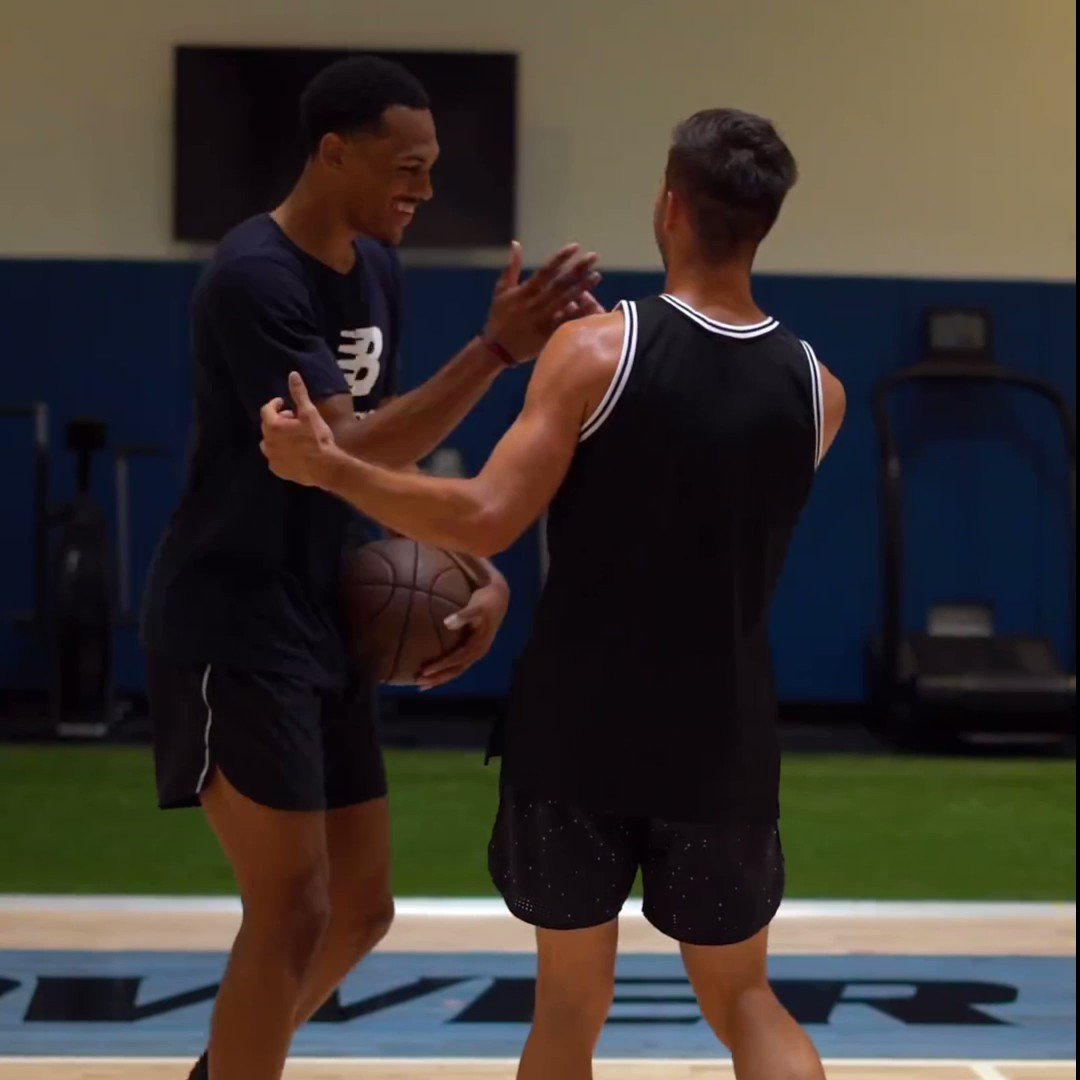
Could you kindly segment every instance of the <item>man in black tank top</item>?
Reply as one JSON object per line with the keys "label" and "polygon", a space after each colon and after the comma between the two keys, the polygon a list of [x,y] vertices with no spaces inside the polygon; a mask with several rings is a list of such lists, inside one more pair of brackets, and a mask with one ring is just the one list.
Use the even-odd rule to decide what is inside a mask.
{"label": "man in black tank top", "polygon": [[739,1080],[816,1079],[824,1074],[815,1050],[769,989],[766,974],[767,929],[783,893],[784,865],[778,829],[779,756],[768,635],[769,608],[791,539],[818,467],[843,421],[844,390],[806,344],[756,307],[751,292],[752,262],[797,175],[794,158],[768,121],[732,109],[698,113],[677,127],[655,213],[655,231],[667,272],[666,292],[562,327],[541,355],[521,415],[474,480],[441,480],[395,472],[342,454],[294,375],[290,387],[298,415],[271,401],[263,410],[264,450],[275,474],[327,489],[391,528],[425,542],[488,556],[504,549],[549,507],[550,569],[531,638],[515,674],[506,724],[493,749],[503,754],[501,802],[489,853],[493,877],[513,914],[537,927],[540,955],[535,1021],[521,1064],[519,1080],[583,1080],[591,1075],[591,1056],[611,1003],[619,912],[641,870],[646,918],[680,945],[705,1018],[732,1051]]}

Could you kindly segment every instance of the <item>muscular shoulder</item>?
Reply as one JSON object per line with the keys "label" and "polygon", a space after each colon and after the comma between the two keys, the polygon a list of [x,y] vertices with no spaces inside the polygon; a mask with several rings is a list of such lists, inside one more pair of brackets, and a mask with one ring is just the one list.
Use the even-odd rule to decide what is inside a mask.
{"label": "muscular shoulder", "polygon": [[555,332],[541,356],[538,367],[538,376],[542,368],[548,377],[589,397],[597,389],[602,397],[618,365],[623,347],[625,320],[621,309],[567,322]]}
{"label": "muscular shoulder", "polygon": [[622,351],[624,332],[624,316],[620,310],[571,321],[556,330],[541,354],[531,382],[526,404],[551,409],[580,425],[595,409],[606,393],[616,372]]}

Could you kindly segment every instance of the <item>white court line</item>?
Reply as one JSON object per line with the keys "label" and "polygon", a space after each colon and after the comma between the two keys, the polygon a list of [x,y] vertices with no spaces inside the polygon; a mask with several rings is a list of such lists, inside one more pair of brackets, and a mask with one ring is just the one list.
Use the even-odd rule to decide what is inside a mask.
{"label": "white court line", "polygon": [[[988,1069],[987,1080],[1004,1080],[992,1070],[1032,1066],[1061,1068],[1076,1065],[1075,1060],[1054,1060],[1024,1059],[986,1061],[970,1059],[923,1058],[829,1058],[822,1063],[827,1067],[844,1066],[859,1068],[904,1067],[911,1068],[965,1068],[976,1071]],[[290,1059],[293,1063],[322,1067],[343,1066],[361,1066],[374,1067],[397,1066],[416,1068],[439,1066],[471,1067],[482,1066],[512,1067],[518,1064],[518,1058],[474,1057],[417,1057],[413,1058],[377,1057],[334,1058],[295,1056]],[[190,1064],[191,1057],[78,1057],[69,1055],[49,1057],[12,1056],[0,1058],[0,1064],[41,1065],[72,1064],[88,1064],[98,1067],[113,1067],[126,1065],[167,1066]],[[597,1062],[606,1066],[625,1067],[640,1065],[667,1065],[673,1067],[729,1063],[731,1058],[643,1058],[623,1059],[600,1057]]]}
{"label": "white court line", "polygon": [[995,1064],[983,1063],[973,1063],[968,1067],[982,1080],[1008,1080],[999,1070]]}
{"label": "white court line", "polygon": [[[782,903],[777,919],[864,920],[899,919],[915,920],[1076,918],[1076,903],[1047,903],[900,901],[832,901],[793,900]],[[239,915],[241,911],[239,898],[229,897],[0,895],[0,913],[103,914],[216,914]],[[500,898],[399,898],[396,903],[397,916],[420,918],[460,918],[511,917]],[[641,900],[629,900],[622,911],[625,917],[642,917]]]}

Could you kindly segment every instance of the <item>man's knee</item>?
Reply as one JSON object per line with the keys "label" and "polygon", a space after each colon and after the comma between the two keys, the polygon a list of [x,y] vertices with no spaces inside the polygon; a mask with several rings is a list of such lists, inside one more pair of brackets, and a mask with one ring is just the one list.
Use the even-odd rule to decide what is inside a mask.
{"label": "man's knee", "polygon": [[280,954],[283,961],[299,973],[305,970],[327,931],[331,917],[331,909],[327,875],[323,867],[285,875],[279,879],[266,879],[250,890],[243,900],[245,933],[264,948]]}
{"label": "man's knee", "polygon": [[719,1007],[715,1008],[714,1024],[719,1038],[728,1048],[732,1048],[740,1032],[752,1030],[781,1007],[767,981],[718,988],[715,999]]}
{"label": "man's knee", "polygon": [[536,998],[536,1021],[554,1025],[560,1030],[567,1031],[571,1030],[590,1035],[598,1035],[610,1011],[614,996],[614,973],[583,976],[579,973],[574,976],[541,976],[537,983]]}
{"label": "man's knee", "polygon": [[383,940],[391,928],[395,912],[393,898],[388,894],[375,900],[368,898],[358,898],[353,902],[336,902],[331,921],[331,932],[335,939],[335,947],[339,949],[354,963],[366,955]]}

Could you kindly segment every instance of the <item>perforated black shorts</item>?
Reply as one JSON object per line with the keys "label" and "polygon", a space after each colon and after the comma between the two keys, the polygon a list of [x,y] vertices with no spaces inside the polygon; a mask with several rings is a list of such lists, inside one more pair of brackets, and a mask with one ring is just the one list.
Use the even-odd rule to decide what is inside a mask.
{"label": "perforated black shorts", "polygon": [[561,801],[534,796],[504,784],[489,850],[490,875],[513,915],[534,926],[558,930],[585,929],[616,919],[641,871],[646,918],[665,935],[689,945],[727,945],[750,939],[771,922],[779,907],[785,884],[785,866],[778,825],[757,820],[733,820],[720,823],[683,823],[590,812]]}

